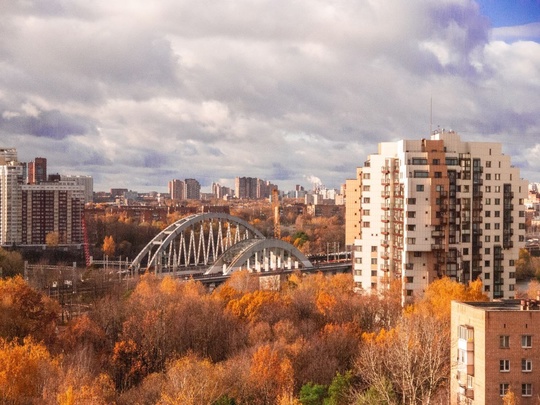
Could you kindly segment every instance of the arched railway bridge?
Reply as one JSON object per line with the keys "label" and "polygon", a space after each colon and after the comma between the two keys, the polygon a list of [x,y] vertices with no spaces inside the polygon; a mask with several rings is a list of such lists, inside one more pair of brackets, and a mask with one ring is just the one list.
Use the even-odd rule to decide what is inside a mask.
{"label": "arched railway bridge", "polygon": [[266,238],[255,228],[246,221],[225,213],[201,213],[183,218],[170,225],[151,240],[132,262],[130,267],[135,273],[149,270],[158,273],[165,273],[219,275],[227,276],[238,270],[247,270],[255,272],[267,272],[281,270],[313,270],[313,264],[294,246],[281,240]]}

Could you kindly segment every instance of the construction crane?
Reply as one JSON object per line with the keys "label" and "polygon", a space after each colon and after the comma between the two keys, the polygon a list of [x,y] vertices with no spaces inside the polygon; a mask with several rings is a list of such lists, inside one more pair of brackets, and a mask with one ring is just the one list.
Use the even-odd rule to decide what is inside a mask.
{"label": "construction crane", "polygon": [[279,193],[277,188],[272,189],[272,207],[274,215],[274,238],[279,239],[281,239],[280,218],[280,210]]}

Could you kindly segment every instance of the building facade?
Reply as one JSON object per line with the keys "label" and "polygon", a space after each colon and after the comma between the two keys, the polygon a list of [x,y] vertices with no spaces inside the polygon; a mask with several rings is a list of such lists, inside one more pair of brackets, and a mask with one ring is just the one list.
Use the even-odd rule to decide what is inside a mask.
{"label": "building facade", "polygon": [[17,153],[15,148],[2,148],[0,151],[0,245],[10,245],[14,243],[20,243],[22,235],[21,189],[24,182],[24,165],[17,160]]}
{"label": "building facade", "polygon": [[366,290],[384,288],[393,280],[401,280],[404,298],[423,292],[428,284],[440,277],[446,276],[463,283],[479,278],[483,281],[485,293],[492,298],[514,297],[515,277],[515,262],[525,241],[525,210],[524,201],[527,195],[527,182],[519,177],[519,170],[511,165],[510,157],[503,154],[501,143],[463,142],[457,133],[442,130],[433,134],[430,139],[409,140],[381,143],[377,154],[370,155],[362,168],[357,169],[356,179],[347,180],[346,243],[352,246],[354,254],[353,272],[357,287]]}
{"label": "building facade", "polygon": [[451,404],[468,405],[503,404],[503,397],[510,389],[521,405],[536,404],[540,390],[540,381],[537,376],[540,365],[540,307],[538,301],[532,300],[501,300],[503,301],[466,303],[452,302],[451,339]]}
{"label": "building facade", "polygon": [[62,181],[72,181],[76,183],[74,184],[80,185],[84,187],[84,197],[85,203],[89,203],[93,202],[93,177],[88,175],[62,175],[61,178]]}
{"label": "building facade", "polygon": [[27,180],[27,184],[39,184],[43,182],[47,181],[47,158],[37,157],[33,161],[28,163],[27,170],[28,177]]}
{"label": "building facade", "polygon": [[58,244],[77,244],[83,242],[82,221],[85,202],[85,189],[83,185],[79,185],[74,181],[62,181],[50,183],[44,183],[32,185],[23,185],[21,191],[21,202],[22,216],[21,237],[20,244],[45,244],[47,240],[47,235],[53,233],[58,234]]}

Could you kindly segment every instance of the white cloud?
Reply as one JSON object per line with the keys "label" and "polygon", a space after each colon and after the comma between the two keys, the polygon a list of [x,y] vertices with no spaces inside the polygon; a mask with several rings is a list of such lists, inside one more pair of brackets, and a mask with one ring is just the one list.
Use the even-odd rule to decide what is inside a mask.
{"label": "white cloud", "polygon": [[95,175],[97,190],[117,186],[132,188],[165,190],[169,178],[194,177],[209,185],[212,181],[229,182],[236,176],[256,176],[274,181],[286,189],[304,181],[306,172],[329,187],[338,187],[383,141],[427,136],[432,98],[434,124],[462,132],[464,139],[501,141],[516,155],[512,158],[523,167],[523,175],[534,180],[537,172],[526,166],[526,148],[512,148],[516,138],[532,148],[540,132],[540,119],[536,110],[540,100],[540,44],[519,39],[536,33],[537,25],[492,31],[473,0],[388,2],[361,0],[303,0],[292,2],[281,0],[175,1],[117,3],[103,0],[92,2],[54,0],[1,3],[4,24],[0,24],[0,135],[4,143],[17,146],[22,157],[47,156],[51,168]]}

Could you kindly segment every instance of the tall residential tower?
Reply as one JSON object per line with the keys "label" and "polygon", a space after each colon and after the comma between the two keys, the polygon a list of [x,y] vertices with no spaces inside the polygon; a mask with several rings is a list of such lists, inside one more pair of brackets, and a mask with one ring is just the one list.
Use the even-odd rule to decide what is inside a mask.
{"label": "tall residential tower", "polygon": [[483,281],[485,292],[492,298],[513,297],[515,284],[515,262],[525,239],[525,213],[524,200],[527,194],[527,182],[521,179],[519,170],[511,165],[510,157],[503,154],[500,143],[463,142],[457,133],[442,130],[432,134],[431,139],[409,140],[381,143],[377,154],[370,155],[362,168],[358,168],[356,178],[347,182],[346,243],[353,246],[354,254],[353,272],[356,286],[365,290],[385,288],[392,280],[401,280],[404,298],[424,291],[427,285],[439,277],[446,276],[464,283],[479,278]]}

